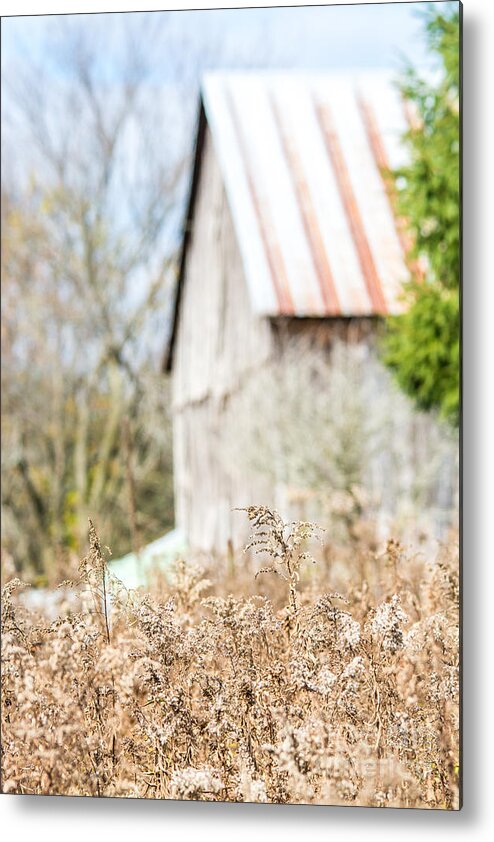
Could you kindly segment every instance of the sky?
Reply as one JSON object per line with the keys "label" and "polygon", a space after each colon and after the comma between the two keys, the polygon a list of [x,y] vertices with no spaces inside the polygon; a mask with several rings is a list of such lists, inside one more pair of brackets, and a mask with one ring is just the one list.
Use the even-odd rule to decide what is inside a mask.
{"label": "sky", "polygon": [[[287,68],[303,67],[308,69],[399,68],[405,56],[416,65],[425,65],[427,61],[421,19],[421,15],[427,4],[419,2],[338,6],[163,12],[146,13],[162,25],[167,38],[184,46],[184,61],[190,55],[205,54],[207,67],[256,66]],[[42,61],[46,69],[50,69],[50,58],[45,42],[60,24],[60,16],[3,18],[2,25],[2,49],[4,66],[31,57]],[[118,28],[118,19],[129,15],[104,14],[68,16],[82,28],[99,26],[109,34]],[[160,68],[163,78],[173,78],[177,68],[160,60]],[[208,54],[208,47],[218,46],[213,55]],[[146,15],[137,12],[133,17],[136,21]]]}

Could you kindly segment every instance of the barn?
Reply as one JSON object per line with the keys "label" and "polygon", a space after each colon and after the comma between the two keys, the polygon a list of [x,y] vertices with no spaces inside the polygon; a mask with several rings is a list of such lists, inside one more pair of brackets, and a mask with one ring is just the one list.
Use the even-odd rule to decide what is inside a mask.
{"label": "barn", "polygon": [[[443,531],[454,516],[458,491],[456,445],[434,419],[416,414],[396,391],[376,357],[375,344],[384,316],[403,311],[402,289],[411,272],[402,220],[396,218],[394,186],[385,172],[404,162],[403,133],[411,117],[391,80],[384,74],[349,75],[251,72],[207,74],[202,83],[195,154],[172,319],[165,364],[172,377],[176,523],[192,548],[222,553],[245,540],[245,519],[234,509],[256,503],[275,506],[287,516],[318,516],[321,500],[361,486],[375,515],[385,523],[401,515],[417,526],[417,510],[427,515],[435,530]],[[358,430],[374,419],[365,465],[350,457],[363,435]]]}

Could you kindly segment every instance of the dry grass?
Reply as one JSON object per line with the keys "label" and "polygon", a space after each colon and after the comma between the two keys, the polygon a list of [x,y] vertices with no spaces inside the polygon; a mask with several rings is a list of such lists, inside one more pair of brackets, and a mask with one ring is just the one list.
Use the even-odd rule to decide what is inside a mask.
{"label": "dry grass", "polygon": [[270,510],[252,507],[247,512],[253,527],[253,548],[270,557],[256,581],[248,568],[228,580],[221,567],[206,572],[195,564],[178,563],[171,581],[163,579],[151,593],[128,593],[109,576],[96,533],[91,529],[89,554],[81,565],[79,586],[85,593],[80,612],[61,611],[60,618],[51,623],[26,611],[17,595],[20,583],[13,579],[3,588],[2,696],[3,792],[323,804],[345,804],[456,809],[459,805],[458,690],[458,560],[455,546],[443,547],[433,564],[407,554],[397,542],[389,542],[381,554],[357,548],[344,594],[336,592],[331,565],[311,565],[306,545],[314,529],[311,524],[286,525]]}

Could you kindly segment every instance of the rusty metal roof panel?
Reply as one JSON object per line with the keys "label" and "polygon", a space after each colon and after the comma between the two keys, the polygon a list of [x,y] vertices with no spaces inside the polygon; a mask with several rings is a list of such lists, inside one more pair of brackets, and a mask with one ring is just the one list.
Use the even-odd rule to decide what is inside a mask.
{"label": "rusty metal roof panel", "polygon": [[258,73],[208,73],[203,84],[204,108],[223,175],[254,309],[264,315],[327,316],[364,316],[400,313],[404,306],[400,297],[403,283],[410,277],[406,258],[407,240],[395,215],[393,189],[382,170],[403,163],[404,150],[401,138],[407,126],[406,112],[392,81],[383,74],[366,74],[364,78],[334,75]]}

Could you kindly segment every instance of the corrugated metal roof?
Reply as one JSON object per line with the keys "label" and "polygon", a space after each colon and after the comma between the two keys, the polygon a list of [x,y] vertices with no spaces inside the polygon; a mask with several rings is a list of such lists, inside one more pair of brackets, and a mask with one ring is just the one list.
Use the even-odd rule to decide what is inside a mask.
{"label": "corrugated metal roof", "polygon": [[324,74],[214,73],[205,76],[202,92],[205,113],[223,176],[254,310],[268,316],[290,315],[311,317],[384,315],[401,312],[403,305],[400,296],[403,282],[409,278],[406,257],[407,245],[401,222],[395,217],[393,188],[382,170],[402,164],[404,152],[400,138],[407,127],[407,117],[400,96],[390,79],[382,74],[367,74],[363,78]]}

